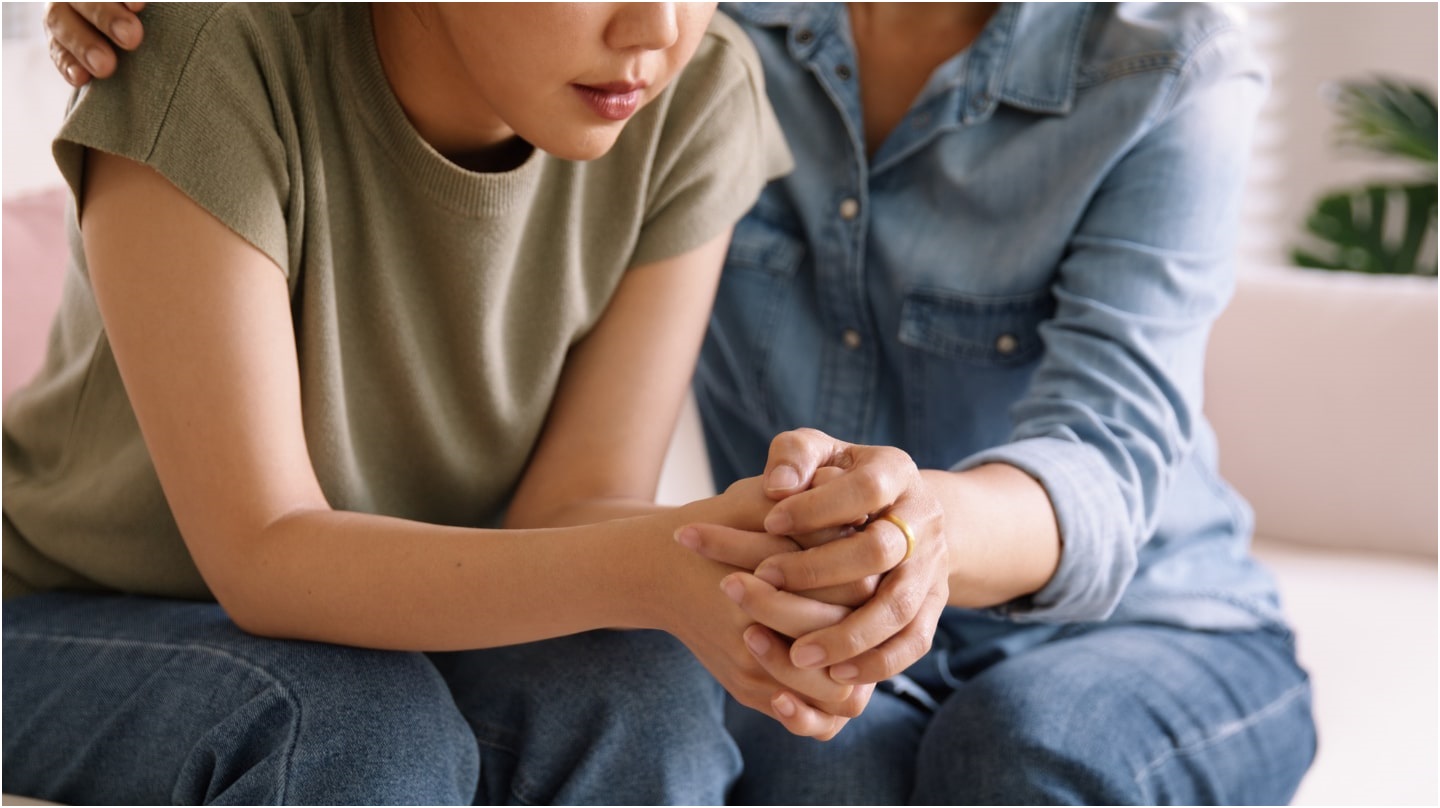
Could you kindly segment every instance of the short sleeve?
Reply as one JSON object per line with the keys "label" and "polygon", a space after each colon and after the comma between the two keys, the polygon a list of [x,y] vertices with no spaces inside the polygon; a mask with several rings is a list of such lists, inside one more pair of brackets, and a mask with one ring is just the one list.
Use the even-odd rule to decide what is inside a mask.
{"label": "short sleeve", "polygon": [[146,12],[146,46],[122,55],[114,78],[91,82],[78,91],[53,146],[54,156],[76,200],[81,199],[85,150],[96,149],[149,166],[289,273],[286,216],[290,186],[284,142],[280,132],[283,105],[274,97],[285,88],[271,50],[278,46],[273,37],[264,37],[252,14],[273,14],[278,12],[240,5],[158,4]]}
{"label": "short sleeve", "polygon": [[790,171],[792,159],[764,90],[763,75],[756,52],[744,32],[724,15],[717,13],[698,51],[668,95],[665,121],[655,155],[644,220],[631,265],[642,265],[678,255],[701,245],[738,221],[753,205],[765,183]]}

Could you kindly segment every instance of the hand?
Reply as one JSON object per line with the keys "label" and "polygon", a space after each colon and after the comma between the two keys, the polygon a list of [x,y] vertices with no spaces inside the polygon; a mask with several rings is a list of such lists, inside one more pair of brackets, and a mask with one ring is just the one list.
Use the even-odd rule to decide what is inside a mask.
{"label": "hand", "polygon": [[[874,688],[869,685],[853,687],[835,682],[822,670],[799,670],[789,661],[790,639],[755,623],[746,610],[762,615],[786,632],[805,633],[844,618],[851,610],[777,590],[746,572],[760,561],[774,553],[796,551],[800,546],[790,539],[757,532],[773,506],[758,477],[738,481],[719,496],[682,507],[686,518],[716,523],[706,526],[730,536],[752,537],[759,542],[736,542],[733,547],[754,560],[744,567],[692,557],[681,568],[691,572],[691,564],[716,576],[707,580],[703,573],[693,584],[677,578],[681,589],[666,602],[680,605],[668,616],[673,618],[667,629],[682,641],[739,702],[773,717],[794,734],[825,740],[837,734],[846,722],[864,709]],[[686,535],[696,535],[693,526],[678,529],[676,539],[686,545]]]}
{"label": "hand", "polygon": [[[830,665],[830,675],[839,682],[874,683],[901,672],[929,651],[937,622],[948,598],[949,561],[942,506],[926,485],[910,456],[896,448],[848,444],[816,430],[804,429],[779,434],[772,443],[765,473],[766,494],[780,501],[765,519],[767,533],[790,536],[861,523],[888,512],[910,525],[916,539],[914,552],[906,559],[907,542],[900,528],[885,520],[871,521],[864,529],[803,551],[776,554],[756,566],[755,576],[780,590],[799,592],[856,582],[871,576],[885,574],[873,597],[836,625],[796,637],[790,658],[798,667],[812,669]],[[828,466],[841,470],[822,475],[820,485],[813,484],[818,471]]]}
{"label": "hand", "polygon": [[113,73],[117,63],[112,43],[128,51],[137,48],[143,38],[143,27],[136,15],[146,4],[142,2],[122,3],[48,3],[43,24],[50,40],[50,55],[57,68],[71,86],[80,87],[94,77],[105,78]]}
{"label": "hand", "polygon": [[[791,537],[776,536],[763,531],[763,522],[774,503],[763,490],[762,477],[742,479],[731,486],[731,490],[743,489],[750,500],[746,507],[753,513],[755,495],[764,496],[760,518],[746,530],[733,523],[729,525],[701,524],[689,525],[676,532],[676,539],[682,545],[713,561],[751,571],[773,556],[818,546],[827,542],[852,535],[856,530],[850,525],[823,529]],[[855,607],[865,603],[876,591],[880,577],[876,575],[855,582],[801,592],[806,597],[832,604]],[[840,468],[820,467],[814,472],[812,484],[819,485],[842,474]]]}
{"label": "hand", "polygon": [[[794,734],[828,741],[867,705],[873,689],[871,685],[851,686],[836,682],[822,670],[802,670],[790,663],[789,640],[758,624],[738,605],[770,593],[798,599],[798,595],[779,593],[746,573],[686,553],[681,563],[661,582],[669,591],[665,601],[668,605],[661,627],[681,640],[739,703],[773,717]],[[799,619],[822,621],[836,615],[811,614]]]}

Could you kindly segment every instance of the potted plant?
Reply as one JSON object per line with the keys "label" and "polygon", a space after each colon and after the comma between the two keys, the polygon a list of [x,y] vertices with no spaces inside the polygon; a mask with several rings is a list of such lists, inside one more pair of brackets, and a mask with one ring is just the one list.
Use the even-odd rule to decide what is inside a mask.
{"label": "potted plant", "polygon": [[1293,249],[1292,258],[1299,266],[1331,270],[1345,270],[1377,274],[1436,275],[1437,111],[1434,95],[1421,86],[1383,78],[1342,82],[1334,88],[1332,99],[1340,120],[1337,131],[1339,145],[1410,163],[1416,169],[1412,180],[1395,182],[1372,182],[1361,187],[1338,189],[1323,196],[1305,222],[1312,246]]}

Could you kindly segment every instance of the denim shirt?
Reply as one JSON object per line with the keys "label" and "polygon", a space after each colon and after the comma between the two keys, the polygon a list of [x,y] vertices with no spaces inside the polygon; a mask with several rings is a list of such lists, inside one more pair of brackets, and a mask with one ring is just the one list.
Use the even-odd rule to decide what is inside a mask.
{"label": "denim shirt", "polygon": [[756,4],[725,8],[750,34],[763,60],[768,91],[797,163],[793,173],[771,183],[735,232],[695,384],[716,484],[761,473],[773,435],[806,425],[851,442],[900,446],[923,468],[963,470],[987,463],[1009,463],[1039,480],[1054,504],[1063,544],[1060,568],[1040,592],[981,614],[988,619],[1049,624],[1110,620],[1158,622],[1207,630],[1283,626],[1273,581],[1248,555],[1252,511],[1218,475],[1216,439],[1201,410],[1206,338],[1233,289],[1232,244],[1252,129],[1267,82],[1236,21],[1215,7],[1186,4],[1004,4],[971,46],[937,68],[902,120],[868,159],[852,36],[843,4]]}

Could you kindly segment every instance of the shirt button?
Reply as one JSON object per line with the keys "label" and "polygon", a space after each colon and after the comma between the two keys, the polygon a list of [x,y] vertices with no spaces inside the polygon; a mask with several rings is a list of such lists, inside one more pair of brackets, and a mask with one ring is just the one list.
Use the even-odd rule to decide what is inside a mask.
{"label": "shirt button", "polygon": [[857,200],[853,198],[846,198],[840,204],[838,212],[841,218],[847,221],[855,220],[859,212],[859,204]]}
{"label": "shirt button", "polygon": [[842,342],[847,349],[853,350],[857,349],[861,346],[862,340],[860,333],[853,328],[844,330],[842,334]]}
{"label": "shirt button", "polygon": [[849,80],[852,75],[852,69],[847,65],[842,64],[835,67],[835,74],[842,80]]}
{"label": "shirt button", "polygon": [[795,36],[795,41],[800,44],[807,44],[813,40],[814,36],[812,31],[808,29],[800,29]]}
{"label": "shirt button", "polygon": [[1014,353],[1019,346],[1017,338],[1009,333],[998,336],[995,342],[995,350],[1002,355],[1009,355]]}

